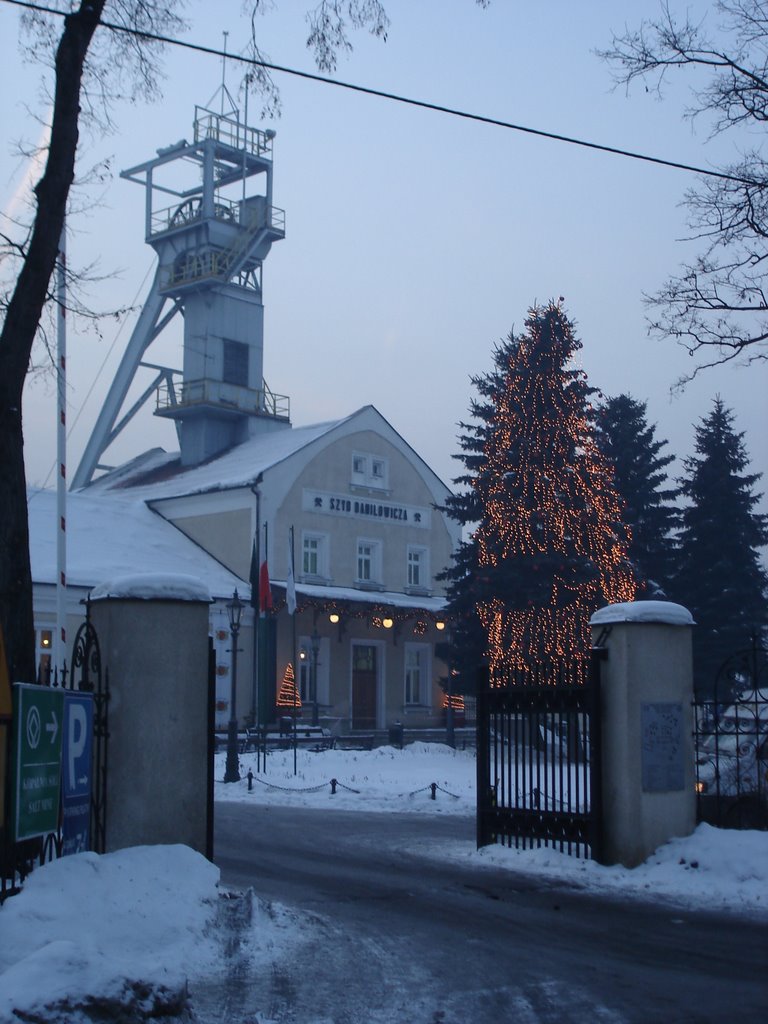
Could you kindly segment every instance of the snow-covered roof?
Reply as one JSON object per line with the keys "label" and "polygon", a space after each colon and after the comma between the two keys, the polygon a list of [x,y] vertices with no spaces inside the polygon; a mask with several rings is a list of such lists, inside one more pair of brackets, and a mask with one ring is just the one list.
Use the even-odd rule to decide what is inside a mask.
{"label": "snow-covered roof", "polygon": [[432,492],[442,500],[449,489],[419,455],[372,405],[367,405],[340,419],[299,427],[286,426],[257,435],[199,465],[183,468],[178,453],[168,453],[160,449],[153,449],[99,478],[79,492],[97,495],[129,493],[149,501],[248,487],[255,483],[259,475],[276,466],[315,442],[343,429],[379,430],[397,444],[431,484]]}
{"label": "snow-covered roof", "polygon": [[264,472],[328,433],[351,417],[297,428],[287,427],[256,436],[197,466],[182,467],[177,453],[172,454],[156,449],[95,481],[82,493],[101,494],[130,490],[132,495],[155,499],[188,495],[250,486]]}
{"label": "snow-covered roof", "polygon": [[[182,575],[202,579],[213,597],[230,597],[236,587],[244,589],[243,581],[141,501],[132,497],[103,499],[85,492],[78,492],[67,496],[67,580],[70,585],[90,588],[116,577],[144,573],[161,574],[168,577]],[[33,583],[55,585],[57,577],[57,515],[56,492],[48,490],[29,490],[28,497],[30,543]]]}
{"label": "snow-covered roof", "polygon": [[673,602],[657,601],[641,601],[612,604],[598,610],[591,618],[590,624],[595,626],[626,622],[660,623],[674,625],[693,625],[694,621],[689,611],[684,607]]}

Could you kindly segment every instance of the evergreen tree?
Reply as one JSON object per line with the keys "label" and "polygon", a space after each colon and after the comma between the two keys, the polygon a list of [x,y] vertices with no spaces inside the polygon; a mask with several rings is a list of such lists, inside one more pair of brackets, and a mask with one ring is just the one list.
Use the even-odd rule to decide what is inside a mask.
{"label": "evergreen tree", "polygon": [[464,525],[478,524],[443,577],[449,580],[449,608],[457,624],[454,644],[461,643],[462,634],[472,642],[479,631],[493,676],[527,669],[542,661],[575,662],[589,649],[589,618],[600,604],[633,599],[635,582],[627,559],[628,532],[621,519],[620,500],[613,483],[611,468],[594,440],[594,417],[586,375],[571,364],[581,345],[558,303],[530,310],[522,336],[512,335],[495,350],[493,372],[472,379],[482,398],[470,405],[477,423],[463,426],[460,458],[468,471],[456,481],[469,489],[446,502],[445,511]]}
{"label": "evergreen tree", "polygon": [[674,461],[674,455],[661,453],[668,441],[655,439],[655,427],[647,423],[647,405],[625,393],[605,399],[597,409],[597,443],[613,466],[616,487],[624,502],[624,518],[632,533],[629,555],[638,583],[638,599],[672,599],[671,583],[675,569],[675,547],[674,534],[677,518],[676,508],[672,505],[680,491],[668,486],[666,467]]}
{"label": "evergreen tree", "polygon": [[695,454],[684,462],[685,476],[680,480],[682,493],[690,502],[682,509],[679,542],[680,567],[676,583],[677,597],[692,613],[697,625],[694,631],[694,676],[697,693],[711,695],[718,670],[726,659],[741,649],[749,647],[753,631],[763,632],[768,624],[766,605],[768,578],[760,560],[759,549],[768,542],[768,517],[754,511],[760,497],[753,489],[761,474],[746,473],[749,462],[742,434],[734,431],[732,414],[717,397],[710,412],[696,428]]}

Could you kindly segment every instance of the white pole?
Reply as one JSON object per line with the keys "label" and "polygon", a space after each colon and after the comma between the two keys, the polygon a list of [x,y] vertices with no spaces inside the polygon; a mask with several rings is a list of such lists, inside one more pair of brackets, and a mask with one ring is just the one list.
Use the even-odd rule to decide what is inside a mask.
{"label": "white pole", "polygon": [[65,225],[61,234],[57,267],[57,460],[58,467],[57,482],[57,577],[56,600],[56,627],[54,649],[54,667],[61,673],[66,655],[66,443],[66,233]]}

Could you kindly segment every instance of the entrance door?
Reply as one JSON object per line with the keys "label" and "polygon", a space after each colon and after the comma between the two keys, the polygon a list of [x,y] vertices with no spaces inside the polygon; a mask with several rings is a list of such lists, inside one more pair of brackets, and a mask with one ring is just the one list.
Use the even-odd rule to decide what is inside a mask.
{"label": "entrance door", "polygon": [[372,645],[354,645],[352,649],[352,728],[356,730],[371,730],[376,728],[377,680],[377,670],[376,647]]}

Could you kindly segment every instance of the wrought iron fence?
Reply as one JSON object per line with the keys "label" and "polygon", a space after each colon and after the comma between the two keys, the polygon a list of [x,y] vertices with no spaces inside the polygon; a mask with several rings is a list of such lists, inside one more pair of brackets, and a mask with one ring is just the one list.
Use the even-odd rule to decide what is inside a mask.
{"label": "wrought iron fence", "polygon": [[737,653],[725,662],[718,673],[712,698],[697,698],[695,705],[696,782],[699,820],[721,827],[768,829],[768,661],[765,648],[755,636],[750,648]]}

